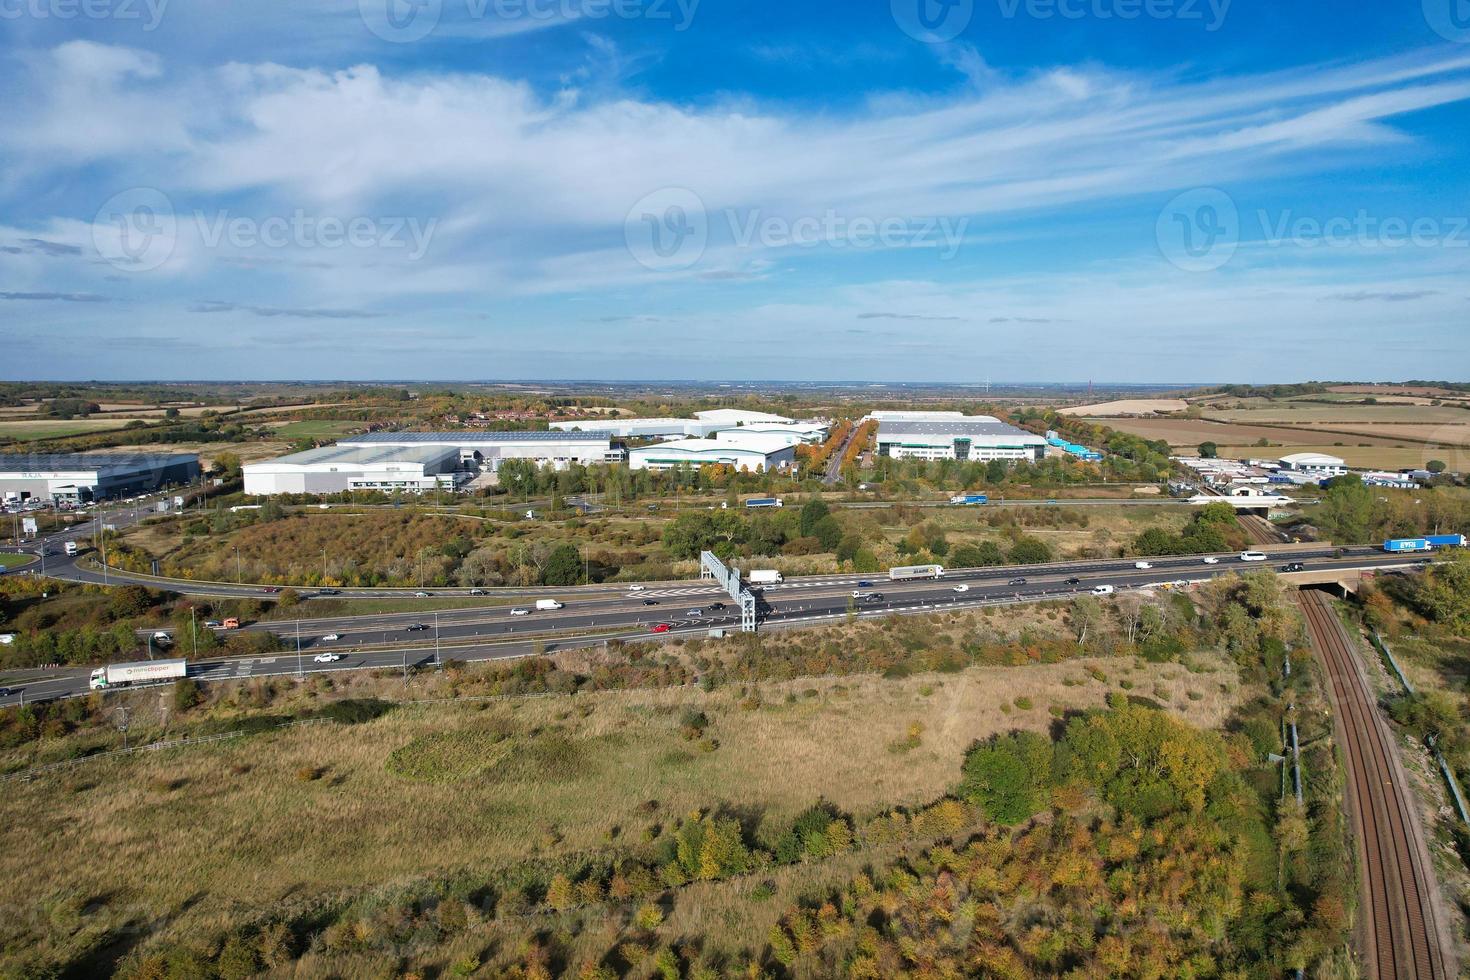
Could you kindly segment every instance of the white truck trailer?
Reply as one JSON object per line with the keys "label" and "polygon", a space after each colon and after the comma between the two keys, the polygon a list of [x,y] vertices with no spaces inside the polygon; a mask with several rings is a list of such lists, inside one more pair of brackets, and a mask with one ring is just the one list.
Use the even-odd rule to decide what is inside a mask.
{"label": "white truck trailer", "polygon": [[73,540],[64,542],[64,551],[67,556],[74,556],[78,554],[78,545],[76,541]]}
{"label": "white truck trailer", "polygon": [[746,577],[751,584],[757,584],[761,585],[770,584],[777,584],[783,582],[783,578],[782,573],[777,570],[751,570]]}
{"label": "white truck trailer", "polygon": [[187,675],[187,665],[185,659],[171,659],[112,664],[94,670],[90,677],[89,687],[93,690],[103,690],[143,683],[181,679]]}

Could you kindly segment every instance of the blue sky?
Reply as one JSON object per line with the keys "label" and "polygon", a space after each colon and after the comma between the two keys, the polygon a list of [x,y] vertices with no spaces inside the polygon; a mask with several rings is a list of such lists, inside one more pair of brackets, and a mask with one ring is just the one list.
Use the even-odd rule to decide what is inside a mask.
{"label": "blue sky", "polygon": [[853,4],[703,0],[0,0],[0,303],[0,378],[615,378],[1138,382],[1470,377],[1470,0],[1367,4],[1249,0],[886,0]]}

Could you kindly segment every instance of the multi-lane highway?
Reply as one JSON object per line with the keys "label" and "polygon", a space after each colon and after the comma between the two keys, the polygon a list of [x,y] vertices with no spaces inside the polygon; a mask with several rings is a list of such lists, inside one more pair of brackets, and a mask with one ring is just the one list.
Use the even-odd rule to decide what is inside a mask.
{"label": "multi-lane highway", "polygon": [[[487,660],[599,643],[605,640],[701,635],[713,628],[738,629],[738,608],[710,582],[688,581],[631,591],[632,587],[560,592],[561,610],[532,611],[532,604],[376,615],[303,618],[299,623],[302,670],[333,670],[392,667],[434,660],[436,648],[443,659]],[[1122,591],[1182,581],[1193,583],[1223,574],[1263,567],[1261,563],[1243,563],[1232,553],[1209,565],[1199,556],[1152,559],[1150,569],[1137,569],[1133,559],[1065,563],[1037,566],[950,570],[939,580],[892,582],[879,576],[838,575],[793,580],[760,589],[761,628],[801,626],[850,616],[865,617],[929,612],[998,603],[1066,598],[1104,585]],[[1300,562],[1305,573],[1413,567],[1423,557],[1390,555],[1369,548],[1345,549],[1340,554],[1319,545],[1278,550],[1264,566],[1279,569],[1287,562]],[[297,672],[297,620],[250,624],[247,629],[267,629],[280,635],[292,652],[237,660],[191,662],[191,674],[207,681]],[[3,701],[67,696],[85,691],[87,671],[79,669],[26,678],[22,689]],[[173,646],[174,655],[191,656],[190,638],[182,635]],[[343,660],[316,665],[311,657],[322,652],[342,653]],[[668,624],[668,633],[653,634],[653,627]]]}

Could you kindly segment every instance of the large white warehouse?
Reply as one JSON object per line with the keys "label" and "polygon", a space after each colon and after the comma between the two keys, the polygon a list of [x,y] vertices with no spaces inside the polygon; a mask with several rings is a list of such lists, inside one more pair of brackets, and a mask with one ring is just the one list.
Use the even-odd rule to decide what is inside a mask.
{"label": "large white warehouse", "polygon": [[702,421],[697,419],[667,418],[627,418],[590,421],[556,422],[550,423],[552,429],[564,432],[578,432],[585,428],[594,428],[598,431],[605,431],[617,437],[628,438],[670,439],[692,437],[708,437],[722,427],[720,423]]}
{"label": "large white warehouse", "polygon": [[457,448],[440,446],[337,446],[317,448],[267,461],[247,464],[243,468],[245,494],[266,496],[283,493],[329,494],[353,490],[370,490],[419,492],[457,485],[473,478],[474,472],[463,467]]}
{"label": "large white warehouse", "polygon": [[630,449],[628,453],[629,468],[663,470],[685,466],[696,467],[707,465],[722,464],[751,471],[788,468],[795,464],[795,448],[782,438],[769,436],[749,436],[747,440],[687,439]]}
{"label": "large white warehouse", "polygon": [[338,446],[362,447],[445,448],[456,450],[464,463],[482,465],[493,471],[506,459],[528,460],[540,465],[552,465],[559,469],[574,463],[584,465],[620,462],[625,458],[623,448],[613,443],[613,434],[604,429],[583,432],[543,431],[480,432],[377,432],[348,437],[339,441]]}
{"label": "large white warehouse", "polygon": [[198,481],[200,472],[197,454],[136,454],[114,453],[58,454],[8,454],[0,454],[0,497],[6,504],[18,504],[30,499],[68,503],[77,503],[137,494],[169,486],[192,484]]}
{"label": "large white warehouse", "polygon": [[885,417],[880,419],[876,438],[878,455],[899,458],[977,460],[1039,461],[1044,456],[1047,444],[1044,438],[989,416],[962,416],[943,413],[884,413]]}

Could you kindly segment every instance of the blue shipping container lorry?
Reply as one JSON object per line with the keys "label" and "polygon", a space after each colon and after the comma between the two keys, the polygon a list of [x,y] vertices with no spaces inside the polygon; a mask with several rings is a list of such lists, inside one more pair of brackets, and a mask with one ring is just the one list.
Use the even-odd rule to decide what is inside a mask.
{"label": "blue shipping container lorry", "polygon": [[1446,547],[1466,547],[1466,536],[1461,534],[1446,534],[1444,535],[1431,535],[1417,538],[1395,539],[1386,540],[1383,544],[1383,550],[1387,552],[1419,552]]}
{"label": "blue shipping container lorry", "polygon": [[752,498],[745,501],[745,508],[782,507],[782,502],[780,498]]}

